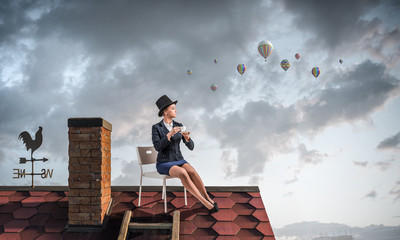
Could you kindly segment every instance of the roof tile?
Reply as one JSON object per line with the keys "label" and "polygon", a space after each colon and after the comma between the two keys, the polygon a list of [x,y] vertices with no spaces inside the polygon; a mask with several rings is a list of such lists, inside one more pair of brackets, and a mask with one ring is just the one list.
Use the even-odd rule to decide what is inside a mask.
{"label": "roof tile", "polygon": [[29,226],[29,221],[27,220],[19,220],[13,219],[4,225],[4,232],[20,232],[24,230],[25,228]]}
{"label": "roof tile", "polygon": [[51,213],[55,211],[59,208],[59,207],[58,203],[48,202],[49,203],[44,203],[37,207],[39,213]]}
{"label": "roof tile", "polygon": [[247,192],[248,194],[254,198],[257,197],[257,198],[261,198],[260,192]]}
{"label": "roof tile", "polygon": [[135,208],[133,204],[131,203],[122,202],[114,204],[113,208],[112,209],[112,213],[121,213],[123,214],[127,209],[131,209],[131,210]]}
{"label": "roof tile", "polygon": [[273,231],[270,224],[267,222],[261,222],[257,225],[256,229],[262,233],[263,235],[270,236],[274,236]]}
{"label": "roof tile", "polygon": [[9,201],[12,202],[20,202],[24,199],[30,196],[29,193],[30,192],[16,192],[10,195],[9,196]]}
{"label": "roof tile", "polygon": [[1,234],[0,235],[0,240],[21,240],[21,238],[19,234],[20,233],[3,233]]}
{"label": "roof tile", "polygon": [[218,221],[233,221],[238,215],[237,213],[230,209],[221,209],[217,212],[212,214],[213,217]]}
{"label": "roof tile", "polygon": [[[181,221],[183,220],[192,221],[194,217],[196,217],[197,216],[195,212],[191,209],[181,209],[179,210],[180,212],[180,217]],[[173,213],[172,211],[171,214]]]}
{"label": "roof tile", "polygon": [[143,197],[142,195],[141,200],[141,204],[140,206],[138,205],[139,201],[139,197],[132,201],[133,204],[137,207],[146,208],[150,208],[157,204],[158,201],[164,201],[161,198],[157,199],[156,199],[152,197]]}
{"label": "roof tile", "polygon": [[211,195],[215,197],[225,197],[225,198],[229,197],[232,193],[233,192],[210,192]]}
{"label": "roof tile", "polygon": [[220,209],[223,208],[232,208],[230,207],[234,206],[235,202],[229,198],[221,198],[220,197],[212,199],[216,202],[217,202],[218,206]]}
{"label": "roof tile", "polygon": [[68,207],[68,197],[65,197],[59,200],[58,201],[59,206],[64,207]]}
{"label": "roof tile", "polygon": [[194,239],[210,240],[214,240],[218,235],[217,231],[216,233],[212,228],[198,228],[193,232],[191,236],[195,238]]}
{"label": "roof tile", "polygon": [[31,239],[35,239],[43,233],[44,233],[43,227],[33,227],[31,226],[23,230],[20,234],[21,239],[24,240]]}
{"label": "roof tile", "polygon": [[253,213],[252,215],[258,219],[260,221],[269,221],[267,214],[265,210],[266,209],[256,209]]}
{"label": "roof tile", "polygon": [[196,204],[197,200],[195,200],[191,197],[188,197],[187,200],[187,205],[185,205],[185,198],[183,197],[175,197],[171,202],[172,205],[176,208],[191,208]]}
{"label": "roof tile", "polygon": [[215,218],[209,215],[196,215],[191,222],[198,228],[211,228],[214,223],[216,222]]}
{"label": "roof tile", "polygon": [[[177,197],[184,197],[184,191],[180,191],[182,192],[171,192]],[[192,194],[191,193],[187,191],[187,198],[192,197]]]}
{"label": "roof tile", "polygon": [[0,213],[12,213],[23,206],[21,206],[21,203],[17,202],[10,202],[6,204],[1,206],[0,209]]}
{"label": "roof tile", "polygon": [[263,236],[260,232],[254,229],[242,229],[237,235],[237,236],[239,239],[248,240],[260,240]]}
{"label": "roof tile", "polygon": [[139,196],[134,192],[123,192],[119,194],[114,198],[115,203],[116,202],[131,202],[137,198]]}
{"label": "roof tile", "polygon": [[39,213],[34,216],[29,220],[30,224],[30,226],[42,226],[49,220],[50,216],[50,214],[45,214]]}
{"label": "roof tile", "polygon": [[30,191],[29,194],[30,192],[30,196],[42,197],[50,193],[49,191]]}
{"label": "roof tile", "polygon": [[65,196],[64,192],[52,192],[48,193],[48,194],[44,196],[45,201],[48,202],[56,202],[60,200],[65,197]]}
{"label": "roof tile", "polygon": [[[151,197],[155,196],[158,192],[143,192],[142,190],[141,196],[144,197]],[[139,192],[136,192],[137,196],[139,196]]]}
{"label": "roof tile", "polygon": [[6,196],[7,197],[15,193],[17,191],[0,191],[0,196]]}
{"label": "roof tile", "polygon": [[258,209],[265,209],[264,205],[261,198],[253,198],[249,203],[253,206]]}
{"label": "roof tile", "polygon": [[180,235],[179,238],[181,240],[197,240],[195,238],[190,235]]}
{"label": "roof tile", "polygon": [[257,219],[252,216],[248,215],[241,215],[243,216],[238,216],[234,221],[235,223],[243,229],[254,229],[257,225],[260,222]]}
{"label": "roof tile", "polygon": [[59,234],[50,233],[46,233],[42,235],[38,238],[35,240],[63,240],[63,237]]}
{"label": "roof tile", "polygon": [[35,208],[20,208],[13,213],[14,217],[14,218],[19,219],[27,219],[38,213],[37,209]]}
{"label": "roof tile", "polygon": [[214,224],[212,228],[219,234],[222,235],[230,235],[234,236],[235,235],[240,231],[240,227],[236,224],[232,222],[218,222]]}
{"label": "roof tile", "polygon": [[11,213],[0,213],[0,225],[3,225],[13,219],[13,214]]}
{"label": "roof tile", "polygon": [[255,208],[249,204],[236,204],[231,208],[239,215],[250,215],[254,212]]}
{"label": "roof tile", "polygon": [[34,207],[38,206],[44,202],[44,198],[42,197],[29,197],[21,201],[21,202],[24,207]]}
{"label": "roof tile", "polygon": [[192,234],[196,229],[196,227],[192,222],[188,221],[184,221],[180,223],[180,234],[186,235],[184,234]]}
{"label": "roof tile", "polygon": [[218,240],[241,240],[236,236],[219,236],[215,239]]}
{"label": "roof tile", "polygon": [[59,233],[63,232],[66,226],[67,222],[67,220],[51,220],[53,221],[48,221],[44,226],[45,229],[47,233]]}
{"label": "roof tile", "polygon": [[0,205],[3,205],[9,202],[9,198],[6,196],[0,196]]}
{"label": "roof tile", "polygon": [[253,198],[250,195],[244,192],[234,192],[229,198],[233,200],[234,202],[239,203],[247,203]]}
{"label": "roof tile", "polygon": [[53,218],[53,219],[66,220],[68,219],[68,208],[56,208],[51,214]]}

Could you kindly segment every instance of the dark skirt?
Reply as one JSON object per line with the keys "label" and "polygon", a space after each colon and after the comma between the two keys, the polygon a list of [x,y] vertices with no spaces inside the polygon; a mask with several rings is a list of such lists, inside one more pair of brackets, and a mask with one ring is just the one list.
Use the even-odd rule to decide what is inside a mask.
{"label": "dark skirt", "polygon": [[183,159],[175,161],[174,161],[162,163],[157,162],[156,166],[158,173],[166,175],[169,175],[169,171],[172,166],[183,166],[183,164],[187,163],[187,161]]}

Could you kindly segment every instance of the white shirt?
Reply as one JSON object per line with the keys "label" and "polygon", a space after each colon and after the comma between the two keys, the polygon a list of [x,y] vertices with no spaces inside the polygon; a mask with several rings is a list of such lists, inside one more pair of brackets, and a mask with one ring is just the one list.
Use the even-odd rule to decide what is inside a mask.
{"label": "white shirt", "polygon": [[173,122],[172,120],[170,124],[169,124],[164,121],[163,122],[166,128],[170,131],[172,130],[173,126]]}

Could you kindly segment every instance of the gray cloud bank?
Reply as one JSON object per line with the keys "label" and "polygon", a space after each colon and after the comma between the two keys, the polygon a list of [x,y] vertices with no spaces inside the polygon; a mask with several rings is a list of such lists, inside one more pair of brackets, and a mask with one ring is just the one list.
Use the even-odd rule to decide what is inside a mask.
{"label": "gray cloud bank", "polygon": [[[210,1],[206,3],[202,2],[124,1],[56,1],[50,2],[2,1],[0,6],[0,77],[0,126],[0,158],[13,159],[18,155],[9,149],[22,149],[22,144],[16,140],[19,133],[25,130],[34,133],[39,125],[44,127],[45,141],[41,150],[65,165],[67,157],[67,119],[71,117],[102,117],[114,124],[113,148],[118,150],[149,141],[151,124],[157,122],[155,100],[164,93],[179,100],[179,108],[188,110],[179,116],[197,126],[204,127],[208,137],[215,138],[224,152],[224,157],[228,163],[224,170],[227,176],[252,176],[251,183],[259,182],[263,177],[253,175],[261,174],[267,162],[279,153],[294,152],[299,153],[299,164],[312,165],[322,161],[328,156],[315,150],[310,150],[298,140],[298,135],[313,134],[331,125],[364,120],[374,111],[399,94],[399,79],[389,74],[387,65],[369,60],[349,64],[349,68],[339,72],[327,64],[324,81],[313,84],[305,82],[302,72],[295,78],[303,86],[314,85],[307,90],[293,89],[296,93],[302,91],[302,97],[287,105],[281,103],[272,90],[282,88],[283,81],[277,71],[259,72],[265,61],[252,60],[256,50],[255,42],[268,39],[267,33],[282,21],[271,17],[281,2]],[[333,49],[346,43],[347,47],[358,50],[371,44],[361,41],[370,32],[379,28],[379,20],[360,20],[361,16],[375,7],[376,2],[351,2],[308,1],[303,3],[285,2],[283,10],[294,14],[294,22],[301,31],[322,37],[322,45]],[[243,79],[238,77],[235,67],[247,58],[254,71]],[[304,52],[313,52],[314,38],[305,42]],[[134,168],[134,164],[126,159],[114,158],[128,168]],[[252,88],[261,91],[259,98],[252,99],[249,92]],[[210,83],[217,83],[219,87],[217,93],[210,92]],[[341,12],[340,19],[334,14],[326,14],[333,8]],[[392,31],[391,39],[398,39],[400,32]],[[381,36],[373,35],[370,40],[383,41]],[[122,182],[127,173],[123,173],[116,178]],[[273,55],[270,62],[278,61],[278,55]],[[194,72],[190,77],[186,73],[187,68]],[[313,15],[307,9],[314,6]],[[213,63],[214,58],[219,59],[218,64]],[[355,28],[357,33],[350,33]]]}
{"label": "gray cloud bank", "polygon": [[400,132],[397,132],[396,134],[387,138],[383,140],[378,144],[377,149],[384,150],[400,150]]}

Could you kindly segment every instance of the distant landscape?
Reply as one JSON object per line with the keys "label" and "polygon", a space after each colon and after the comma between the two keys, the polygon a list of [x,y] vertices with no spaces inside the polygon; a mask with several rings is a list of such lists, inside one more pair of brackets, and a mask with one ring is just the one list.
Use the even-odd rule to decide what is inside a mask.
{"label": "distant landscape", "polygon": [[283,228],[279,228],[273,229],[277,240],[311,240],[318,237],[325,236],[329,236],[352,235],[354,240],[400,240],[400,226],[371,225],[363,228],[357,227],[351,227],[345,224],[331,223],[307,222],[303,222],[299,223],[296,223],[284,226]]}

